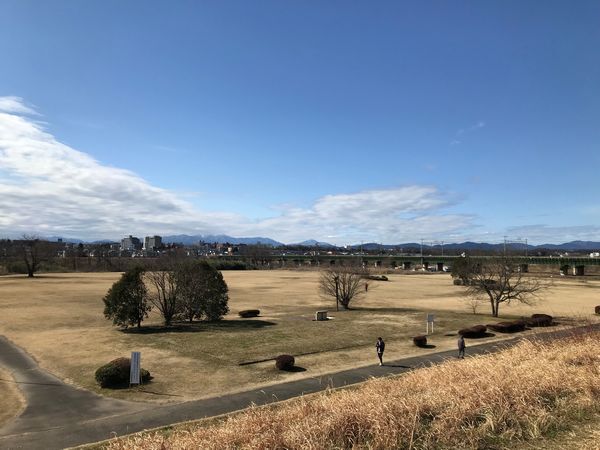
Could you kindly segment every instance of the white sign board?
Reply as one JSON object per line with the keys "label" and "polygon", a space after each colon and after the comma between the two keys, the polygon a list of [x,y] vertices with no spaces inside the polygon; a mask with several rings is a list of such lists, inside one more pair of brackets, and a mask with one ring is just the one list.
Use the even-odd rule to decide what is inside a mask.
{"label": "white sign board", "polygon": [[427,316],[427,325],[426,323],[427,329],[426,334],[429,334],[430,330],[430,324],[431,326],[431,333],[433,333],[434,322],[435,316],[433,313],[428,313]]}
{"label": "white sign board", "polygon": [[140,385],[140,377],[141,357],[141,353],[135,351],[131,353],[130,376],[130,385],[136,384]]}

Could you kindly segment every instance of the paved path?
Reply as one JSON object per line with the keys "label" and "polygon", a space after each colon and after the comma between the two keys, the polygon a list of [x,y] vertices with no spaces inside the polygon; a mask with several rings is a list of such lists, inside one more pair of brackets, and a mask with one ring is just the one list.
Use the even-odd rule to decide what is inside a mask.
{"label": "paved path", "polygon": [[[390,362],[382,367],[376,365],[348,370],[324,376],[283,383],[255,390],[213,398],[161,406],[153,404],[129,402],[110,399],[67,385],[52,375],[40,369],[32,359],[8,340],[0,336],[0,364],[12,372],[26,399],[27,406],[22,415],[0,429],[0,449],[58,449],[107,439],[115,435],[121,435],[183,421],[208,417],[240,410],[252,404],[265,404],[323,390],[329,387],[339,387],[358,383],[372,377],[380,377],[403,373],[416,368],[439,363],[456,356],[456,351],[442,352]],[[468,346],[468,355],[488,353],[512,345],[522,338],[518,337],[506,341]],[[537,334],[538,339],[551,339],[575,332],[575,330],[561,330]],[[600,323],[590,327],[600,331]],[[585,333],[589,328],[575,329]]]}

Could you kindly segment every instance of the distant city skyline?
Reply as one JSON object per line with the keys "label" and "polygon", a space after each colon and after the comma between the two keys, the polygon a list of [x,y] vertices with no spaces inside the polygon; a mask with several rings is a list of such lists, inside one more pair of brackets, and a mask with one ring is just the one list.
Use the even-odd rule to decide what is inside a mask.
{"label": "distant city skyline", "polygon": [[0,5],[0,237],[18,237],[24,233],[84,239],[119,239],[127,235],[225,234],[237,237],[265,236],[287,244],[313,239],[341,246],[365,242],[397,243],[425,240],[499,242],[506,236],[536,244],[600,239],[600,59],[596,56],[600,43],[600,2],[454,2],[333,2],[313,4],[278,2],[192,2],[90,1],[84,7],[72,1],[3,0]]}

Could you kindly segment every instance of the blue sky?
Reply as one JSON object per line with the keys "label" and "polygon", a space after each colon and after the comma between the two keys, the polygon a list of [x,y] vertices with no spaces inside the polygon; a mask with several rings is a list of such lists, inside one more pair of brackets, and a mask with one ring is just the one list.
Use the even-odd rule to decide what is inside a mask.
{"label": "blue sky", "polygon": [[584,239],[600,240],[600,56],[600,2],[579,1],[395,2],[168,1],[52,1],[0,0],[0,237],[31,233],[87,238],[118,238],[123,234],[224,233],[239,236],[263,235],[289,243],[311,238],[341,244],[369,241],[392,243],[425,240],[498,242],[505,236],[541,243]]}

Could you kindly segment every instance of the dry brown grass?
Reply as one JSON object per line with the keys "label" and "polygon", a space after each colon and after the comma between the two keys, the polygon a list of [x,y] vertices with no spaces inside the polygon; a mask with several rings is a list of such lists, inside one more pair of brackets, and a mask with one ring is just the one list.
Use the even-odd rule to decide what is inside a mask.
{"label": "dry brown grass", "polygon": [[[466,307],[461,294],[465,288],[453,285],[448,274],[407,276],[392,274],[389,282],[371,282],[368,294],[353,305],[357,309],[335,313],[331,301],[318,297],[318,274],[313,271],[276,270],[272,271],[225,271],[224,276],[230,288],[230,312],[221,324],[211,325],[201,324],[192,332],[165,331],[153,334],[122,333],[103,317],[101,299],[120,273],[102,273],[44,274],[33,279],[14,276],[0,277],[0,331],[36,358],[42,366],[69,382],[106,395],[137,400],[163,402],[207,397],[305,377],[310,377],[375,363],[374,342],[378,335],[386,338],[386,360],[455,348],[455,338],[443,335],[474,324],[496,321],[488,316],[489,306],[483,305],[475,317]],[[545,302],[534,308],[515,305],[501,309],[502,316],[545,312],[558,316],[572,316],[592,311],[600,293],[600,281],[581,283],[574,280],[559,280],[555,288],[547,293]],[[150,390],[100,390],[94,380],[94,371],[101,365],[120,356],[128,356],[132,350],[142,351],[142,363],[155,377]],[[246,366],[238,366],[239,362],[272,357],[282,353],[294,354],[313,353],[297,358],[297,364],[305,368],[307,372],[285,373],[275,370],[273,361]],[[427,312],[436,312],[436,333],[429,339],[436,349],[418,349],[412,345],[412,336],[425,332],[424,320]],[[240,309],[261,309],[261,318],[242,321],[236,314]],[[326,322],[313,322],[314,311],[327,308],[336,319]],[[161,323],[154,314],[143,326]],[[484,341],[507,337],[498,335]]]}
{"label": "dry brown grass", "polygon": [[579,423],[575,423],[569,429],[554,434],[530,441],[524,442],[520,445],[512,446],[509,450],[600,450],[600,413],[588,418],[586,418]]}
{"label": "dry brown grass", "polygon": [[24,399],[16,385],[13,378],[9,372],[0,368],[0,427],[18,415],[24,407],[25,405]]}
{"label": "dry brown grass", "polygon": [[566,427],[579,417],[600,411],[600,332],[595,332],[547,343],[526,341],[497,354],[447,362],[441,365],[415,371],[404,376],[370,381],[357,388],[334,391],[299,399],[277,406],[253,408],[232,416],[218,424],[204,427],[176,429],[167,436],[159,431],[110,442],[107,448],[111,450],[140,449],[236,449],[307,448],[430,449],[437,448],[472,449],[496,447],[511,442],[521,442]]}

